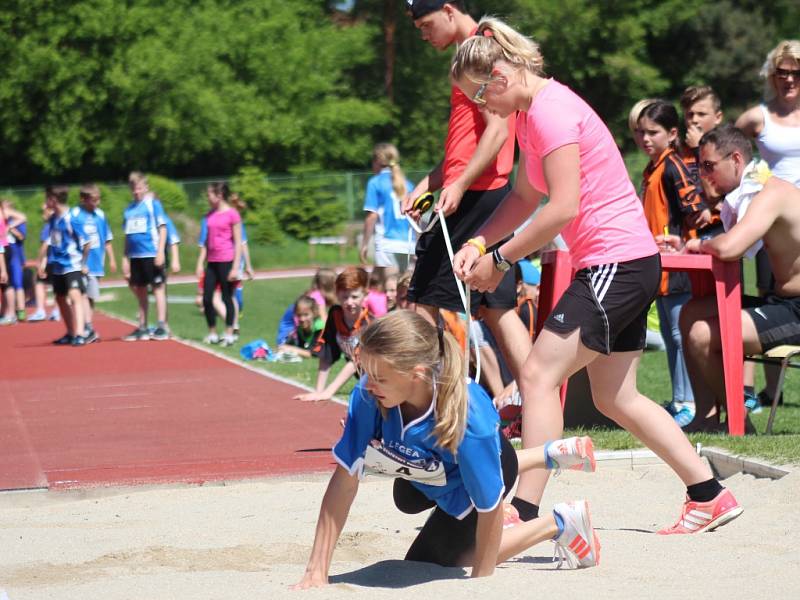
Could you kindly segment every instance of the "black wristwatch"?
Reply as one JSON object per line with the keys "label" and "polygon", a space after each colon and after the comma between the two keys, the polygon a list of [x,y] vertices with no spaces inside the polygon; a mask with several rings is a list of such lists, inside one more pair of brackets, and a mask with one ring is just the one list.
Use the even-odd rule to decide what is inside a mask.
{"label": "black wristwatch", "polygon": [[500,254],[499,249],[492,250],[492,256],[494,263],[495,268],[500,272],[504,272],[508,271],[512,267],[511,263],[507,260]]}

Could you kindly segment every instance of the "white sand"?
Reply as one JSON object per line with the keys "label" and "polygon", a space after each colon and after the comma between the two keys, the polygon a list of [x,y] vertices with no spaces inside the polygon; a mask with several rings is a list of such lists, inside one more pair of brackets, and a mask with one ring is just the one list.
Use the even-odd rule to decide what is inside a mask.
{"label": "white sand", "polygon": [[471,581],[463,569],[448,569],[400,561],[424,517],[399,514],[391,502],[391,482],[371,478],[363,482],[333,561],[331,587],[303,592],[290,592],[287,587],[301,578],[312,541],[317,514],[328,476],[261,480],[220,485],[14,493],[0,494],[0,599],[113,600],[117,599],[382,598],[501,598],[739,598],[800,599],[800,559],[794,547],[800,525],[800,470],[776,482],[737,475],[726,482],[746,509],[742,517],[715,532],[694,536],[657,537],[652,531],[677,519],[683,492],[679,481],[665,466],[657,465],[629,469],[601,466],[597,474],[567,473],[550,481],[544,507],[565,499],[586,498],[591,502],[593,520],[603,547],[600,567],[581,571],[557,570],[551,560],[553,545],[546,543],[501,566],[492,577]]}

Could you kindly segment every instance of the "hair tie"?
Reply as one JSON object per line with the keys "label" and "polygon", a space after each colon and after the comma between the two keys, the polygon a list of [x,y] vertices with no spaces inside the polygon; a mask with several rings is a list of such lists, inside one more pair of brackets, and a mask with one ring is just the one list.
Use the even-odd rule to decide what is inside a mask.
{"label": "hair tie", "polygon": [[493,31],[487,28],[481,31],[481,35],[484,37],[494,37]]}
{"label": "hair tie", "polygon": [[444,355],[444,350],[445,346],[444,339],[444,330],[442,326],[438,324],[437,329],[437,334],[439,350],[439,355],[441,359]]}
{"label": "hair tie", "polygon": [[397,166],[397,161],[390,161],[388,164],[389,167],[392,168]]}

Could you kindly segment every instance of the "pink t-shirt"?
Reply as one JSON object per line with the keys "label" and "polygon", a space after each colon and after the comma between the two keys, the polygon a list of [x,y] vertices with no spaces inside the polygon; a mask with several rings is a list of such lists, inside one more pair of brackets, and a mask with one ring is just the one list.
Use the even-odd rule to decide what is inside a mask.
{"label": "pink t-shirt", "polygon": [[573,266],[579,269],[602,264],[623,262],[654,255],[658,250],[645,218],[641,202],[628,175],[621,155],[606,125],[586,102],[566,86],[551,80],[535,97],[527,113],[518,113],[516,130],[519,145],[526,158],[525,166],[530,183],[540,192],[548,193],[543,171],[542,157],[565,145],[578,143],[580,159],[580,205],[578,215],[560,231],[569,248]]}
{"label": "pink t-shirt", "polygon": [[206,215],[208,232],[206,245],[207,249],[207,258],[208,262],[228,262],[233,261],[235,256],[233,234],[233,229],[234,225],[241,222],[241,218],[237,210],[230,208],[222,211],[212,210]]}
{"label": "pink t-shirt", "polygon": [[363,302],[363,306],[368,309],[370,314],[377,318],[386,315],[388,310],[386,294],[375,290],[369,290],[365,299]]}

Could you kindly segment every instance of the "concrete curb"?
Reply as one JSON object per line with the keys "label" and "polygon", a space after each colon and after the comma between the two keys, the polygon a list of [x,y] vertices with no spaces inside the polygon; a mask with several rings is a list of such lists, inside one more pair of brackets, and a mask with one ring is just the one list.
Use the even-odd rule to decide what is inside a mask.
{"label": "concrete curb", "polygon": [[792,472],[786,468],[779,467],[747,457],[734,455],[717,448],[707,448],[699,446],[699,454],[707,459],[716,475],[723,479],[739,473],[752,475],[756,477],[777,480]]}
{"label": "concrete curb", "polygon": [[[697,450],[699,455],[707,459],[716,476],[722,479],[741,473],[775,480],[782,478],[792,472],[790,467],[779,467],[748,457],[733,455],[719,448],[707,448],[698,443]],[[619,467],[633,469],[637,467],[664,464],[662,460],[651,451],[647,449],[636,449],[632,450],[606,451],[595,451],[595,458],[602,468]]]}

